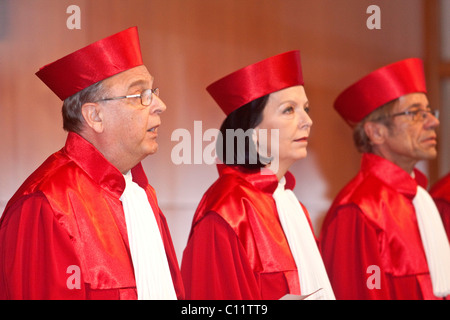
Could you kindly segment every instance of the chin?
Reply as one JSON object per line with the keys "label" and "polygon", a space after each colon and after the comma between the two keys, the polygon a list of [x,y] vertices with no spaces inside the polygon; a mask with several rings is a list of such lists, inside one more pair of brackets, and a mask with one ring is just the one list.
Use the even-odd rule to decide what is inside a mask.
{"label": "chin", "polygon": [[430,148],[424,149],[421,150],[422,156],[422,160],[431,160],[436,158],[437,156],[437,149],[434,147]]}
{"label": "chin", "polygon": [[155,154],[158,150],[158,145],[156,144],[152,144],[154,145],[149,146],[144,150],[147,152],[145,152],[147,156],[150,155],[151,155]]}
{"label": "chin", "polygon": [[436,159],[437,155],[437,152],[430,152],[428,153],[424,156],[422,160],[432,160]]}
{"label": "chin", "polygon": [[306,158],[307,154],[307,151],[305,150],[301,150],[303,151],[299,151],[296,156],[295,159],[296,160],[300,160]]}
{"label": "chin", "polygon": [[305,152],[301,152],[303,153],[298,153],[287,158],[285,158],[286,162],[290,164],[289,166],[294,164],[296,162],[305,158],[306,158],[307,153]]}

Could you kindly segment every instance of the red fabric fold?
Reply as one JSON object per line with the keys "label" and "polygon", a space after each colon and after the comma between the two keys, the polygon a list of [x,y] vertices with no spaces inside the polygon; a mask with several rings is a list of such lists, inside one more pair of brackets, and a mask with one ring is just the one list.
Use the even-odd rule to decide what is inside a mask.
{"label": "red fabric fold", "polygon": [[[372,154],[364,154],[360,172],[337,196],[324,221],[320,237],[320,245],[325,265],[337,299],[434,299],[429,271],[412,201],[417,189],[417,184],[426,182],[424,175],[415,169],[416,181],[408,173],[389,161]],[[378,267],[377,281],[381,287],[374,288],[367,285],[367,281],[371,281],[373,273],[369,266]]]}
{"label": "red fabric fold", "polygon": [[[119,198],[123,192],[125,184],[123,175],[104,158],[91,144],[75,133],[69,133],[65,147],[48,158],[24,183],[8,203],[0,221],[0,284],[2,297],[6,299],[40,299],[105,298],[136,299],[136,288],[125,220],[121,202]],[[184,298],[184,290],[173,245],[165,218],[158,206],[153,188],[146,183],[147,179],[141,165],[139,163],[133,170],[136,181],[145,189],[159,225],[178,298]],[[70,265],[79,266],[82,286],[77,290],[68,288],[66,281],[70,275],[65,272]]]}
{"label": "red fabric fold", "polygon": [[449,173],[436,183],[430,190],[430,194],[434,200],[438,209],[444,224],[446,230],[447,236],[450,240],[450,173]]}
{"label": "red fabric fold", "polygon": [[[297,268],[279,220],[275,203],[272,194],[279,183],[275,175],[261,174],[260,170],[250,171],[219,164],[219,178],[205,194],[196,211],[187,245],[183,255],[181,270],[188,299],[278,299],[288,293],[301,294]],[[292,188],[296,183],[290,173],[285,176]]]}

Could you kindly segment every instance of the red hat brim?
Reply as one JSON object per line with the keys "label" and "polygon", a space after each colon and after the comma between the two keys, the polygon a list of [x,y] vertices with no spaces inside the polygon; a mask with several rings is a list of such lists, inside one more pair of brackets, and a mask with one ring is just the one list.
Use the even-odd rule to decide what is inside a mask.
{"label": "red hat brim", "polygon": [[427,93],[423,64],[422,60],[417,58],[409,58],[386,66],[376,70],[361,79],[342,92],[335,100],[334,107],[344,120],[352,126],[364,119],[368,115],[377,108],[406,94],[419,92],[423,93]]}
{"label": "red hat brim", "polygon": [[143,64],[137,27],[132,27],[91,44],[41,68],[36,74],[62,101],[70,96],[100,81],[122,72]]}
{"label": "red hat brim", "polygon": [[258,62],[238,70],[218,80],[207,87],[207,90],[223,111],[228,115],[235,110],[248,103],[256,99],[271,93],[293,86],[304,84],[301,65],[300,52],[297,50],[283,53]]}

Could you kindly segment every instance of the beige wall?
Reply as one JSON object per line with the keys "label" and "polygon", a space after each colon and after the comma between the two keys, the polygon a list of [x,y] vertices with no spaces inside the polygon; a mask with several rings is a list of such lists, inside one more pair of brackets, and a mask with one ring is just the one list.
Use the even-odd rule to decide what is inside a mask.
{"label": "beige wall", "polygon": [[[49,155],[63,146],[66,134],[63,130],[60,112],[61,102],[34,75],[39,67],[94,41],[136,24],[140,32],[144,60],[161,90],[161,96],[168,108],[162,119],[159,152],[143,161],[152,185],[157,189],[160,204],[168,219],[179,258],[185,245],[193,212],[203,193],[217,176],[215,167],[207,164],[174,165],[171,160],[171,150],[179,142],[171,141],[171,133],[178,128],[186,128],[193,134],[194,121],[202,121],[203,131],[219,127],[224,115],[204,90],[208,84],[231,71],[275,54],[294,49],[301,50],[307,94],[311,103],[313,124],[308,157],[295,165],[292,170],[297,179],[296,195],[309,208],[317,234],[324,215],[336,193],[358,170],[360,158],[351,141],[351,131],[332,109],[333,100],[347,85],[374,69],[388,63],[412,56],[423,57],[421,0],[390,0],[376,1],[354,0],[147,0],[70,0],[0,0],[0,207],[4,205],[27,176]],[[366,27],[367,7],[376,3],[381,9],[381,30],[370,30]],[[81,8],[81,30],[70,30],[66,28],[67,7],[73,4]]]}
{"label": "beige wall", "polygon": [[[450,77],[442,80],[441,89],[442,89],[441,98],[441,112],[440,116],[441,126],[440,131],[441,137],[440,141],[439,160],[440,165],[439,170],[439,175],[443,176],[450,171]],[[441,40],[442,42],[441,55],[443,61],[450,62],[450,0],[440,0],[441,6]]]}

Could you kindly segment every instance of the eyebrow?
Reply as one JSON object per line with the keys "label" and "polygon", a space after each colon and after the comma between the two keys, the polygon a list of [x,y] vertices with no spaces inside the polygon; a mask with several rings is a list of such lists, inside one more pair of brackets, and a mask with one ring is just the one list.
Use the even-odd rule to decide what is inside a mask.
{"label": "eyebrow", "polygon": [[290,104],[294,104],[296,105],[305,107],[309,107],[310,103],[308,99],[305,103],[304,102],[302,106],[301,104],[295,102],[294,100],[289,99],[280,103],[279,107],[281,107],[285,104],[287,103]]}
{"label": "eyebrow", "polygon": [[[133,82],[128,86],[128,90],[134,87],[140,86],[141,87],[145,87],[149,85],[149,82],[146,80],[141,79]],[[154,81],[154,77],[152,75],[151,80],[152,83]]]}
{"label": "eyebrow", "polygon": [[[423,105],[420,103],[415,103],[411,105],[406,109],[408,110],[412,108],[419,108]],[[426,109],[430,109],[430,106],[428,105],[425,106]]]}

